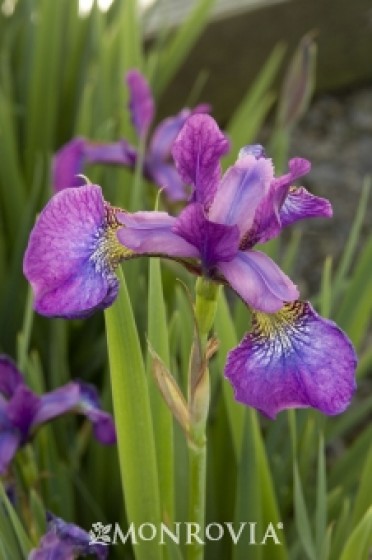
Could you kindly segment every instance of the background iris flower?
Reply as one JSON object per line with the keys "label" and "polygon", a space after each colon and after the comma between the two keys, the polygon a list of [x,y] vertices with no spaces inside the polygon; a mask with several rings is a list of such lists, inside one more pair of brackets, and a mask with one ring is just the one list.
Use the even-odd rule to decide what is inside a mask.
{"label": "background iris flower", "polygon": [[99,544],[89,544],[91,535],[75,524],[66,522],[60,518],[48,513],[48,528],[47,533],[43,536],[37,549],[33,549],[29,556],[29,560],[74,560],[83,556],[95,557],[99,560],[106,560],[108,557],[108,549],[105,545]]}
{"label": "background iris flower", "polygon": [[[124,139],[111,143],[102,143],[89,140],[78,136],[61,147],[55,155],[53,165],[53,184],[55,191],[84,184],[84,180],[77,176],[83,172],[86,164],[103,164],[120,165],[134,169],[138,158],[138,150]],[[170,200],[183,200],[188,197],[183,183],[171,161],[171,147],[177,135],[190,115],[196,113],[209,111],[209,105],[202,104],[192,109],[184,108],[179,113],[160,122],[154,130],[152,136],[148,142],[143,161],[143,173],[146,178],[163,188],[165,193]],[[155,111],[155,103],[146,78],[137,70],[131,70],[125,75],[130,95],[129,108],[133,125],[139,139],[145,141],[150,127],[153,122]]]}
{"label": "background iris flower", "polygon": [[41,395],[35,394],[25,383],[22,375],[8,356],[0,355],[0,473],[5,472],[20,447],[29,442],[39,427],[52,419],[71,412],[84,415],[92,422],[95,438],[103,444],[112,444],[116,442],[115,428],[111,415],[101,410],[97,390],[91,385],[78,381],[71,382],[59,388]]}

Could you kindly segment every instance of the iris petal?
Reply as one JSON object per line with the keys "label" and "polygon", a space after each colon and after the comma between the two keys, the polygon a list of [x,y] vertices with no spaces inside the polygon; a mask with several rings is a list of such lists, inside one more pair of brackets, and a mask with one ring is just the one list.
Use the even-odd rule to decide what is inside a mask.
{"label": "iris petal", "polygon": [[29,438],[31,426],[40,405],[40,398],[34,393],[25,384],[20,384],[15,391],[11,398],[8,402],[6,408],[6,414],[13,427],[19,430],[23,444]]}
{"label": "iris petal", "polygon": [[144,171],[146,176],[157,185],[163,189],[168,199],[174,201],[185,200],[187,197],[185,186],[173,165],[165,163],[162,160],[151,157],[146,157]]}
{"label": "iris petal", "polygon": [[212,221],[223,223],[227,225],[238,225],[242,238],[252,226],[256,210],[269,191],[271,183],[273,179],[273,168],[271,160],[264,158],[256,159],[255,156],[249,154],[239,159],[232,167],[227,170],[218,188],[217,192],[209,212],[209,216]]}
{"label": "iris petal", "polygon": [[56,417],[72,412],[83,414],[92,422],[94,432],[96,439],[102,443],[107,445],[115,443],[116,437],[114,424],[111,415],[101,410],[100,402],[97,391],[94,386],[80,381],[75,381],[41,396],[38,409],[33,421],[32,428],[35,429],[42,424]]}
{"label": "iris petal", "polygon": [[176,167],[183,181],[187,184],[192,185],[195,189],[193,200],[200,203],[207,209],[210,205],[213,199],[221,173],[220,157],[229,150],[229,143],[225,135],[221,132],[213,118],[206,114],[194,114],[187,120],[173,145],[172,154],[175,161]]}
{"label": "iris petal", "polygon": [[176,219],[165,212],[148,212],[144,211],[131,214],[122,212],[117,214],[117,219],[125,226],[118,231],[117,236],[120,242],[138,254],[149,254],[162,255],[172,257],[198,257],[198,250],[192,245],[179,236],[174,233],[172,229],[176,222]]}
{"label": "iris petal", "polygon": [[[294,158],[289,161],[289,172],[278,178],[272,180],[269,188],[257,207],[256,207],[253,221],[243,240],[241,248],[248,249],[259,243],[264,243],[278,235],[283,227],[289,225],[291,217],[293,222],[302,217],[312,217],[323,215],[325,211],[324,207],[320,208],[321,204],[311,203],[305,196],[296,198],[296,202],[292,200],[293,184],[295,180],[309,172],[311,165],[307,160],[300,158]],[[309,215],[305,216],[305,208],[308,208]],[[325,203],[328,203],[322,199],[317,199]],[[304,191],[308,194],[306,190],[301,188],[301,192]],[[313,206],[311,215],[310,206]],[[303,206],[303,214],[300,213]]]}
{"label": "iris petal", "polygon": [[126,76],[126,80],[129,90],[130,95],[129,106],[133,125],[137,132],[138,136],[146,135],[154,117],[155,110],[153,97],[148,83],[145,77],[137,70],[134,69],[127,72]]}
{"label": "iris petal", "polygon": [[78,176],[83,170],[85,158],[85,150],[86,140],[81,137],[77,137],[64,145],[57,151],[53,159],[52,172],[53,177],[52,180],[54,190],[57,192],[65,188],[81,186],[85,183],[84,179]]}
{"label": "iris petal", "polygon": [[280,210],[280,216],[281,226],[285,227],[302,219],[305,219],[313,217],[332,217],[332,206],[328,200],[320,197],[315,196],[308,192],[303,186],[299,188],[291,188]]}
{"label": "iris petal", "polygon": [[212,222],[206,218],[204,210],[201,204],[195,203],[187,206],[178,217],[174,226],[173,231],[197,248],[205,269],[209,269],[218,263],[231,261],[237,253],[239,244],[239,231],[237,227]]}
{"label": "iris petal", "polygon": [[247,334],[240,344],[229,353],[225,370],[225,374],[232,384],[238,401],[255,408],[272,418],[283,409],[294,408],[313,407],[328,415],[340,414],[349,405],[355,389],[355,379],[356,356],[351,342],[342,330],[333,322],[323,318],[316,313],[309,303],[298,301],[287,305],[275,315],[253,314],[252,331]]}
{"label": "iris petal", "polygon": [[239,251],[237,255],[232,261],[225,263],[219,262],[218,268],[230,285],[240,296],[246,303],[254,309],[270,313],[276,312],[282,307],[285,302],[291,301],[297,299],[299,295],[297,288],[292,282],[270,258],[263,253],[256,251],[249,251],[245,252]]}
{"label": "iris petal", "polygon": [[118,289],[118,281],[114,272],[115,265],[130,252],[117,242],[115,225],[111,223],[109,207],[105,204],[100,187],[96,185],[87,185],[82,187],[60,191],[51,199],[38,218],[30,237],[24,260],[24,273],[31,284],[34,292],[34,308],[40,313],[47,316],[72,317],[85,317],[97,309],[107,307],[116,296]]}

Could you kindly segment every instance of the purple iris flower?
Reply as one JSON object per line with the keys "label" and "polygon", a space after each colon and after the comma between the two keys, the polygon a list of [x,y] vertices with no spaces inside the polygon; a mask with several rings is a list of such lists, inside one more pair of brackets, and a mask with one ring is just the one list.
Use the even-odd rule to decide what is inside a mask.
{"label": "purple iris flower", "polygon": [[350,340],[334,323],[319,316],[308,303],[297,301],[298,291],[292,282],[267,255],[254,249],[255,244],[265,242],[277,236],[283,228],[301,219],[312,217],[331,217],[332,209],[328,201],[310,194],[304,187],[293,187],[294,181],[311,170],[309,161],[298,158],[290,160],[288,173],[275,179],[272,161],[267,158],[261,145],[247,146],[241,150],[237,161],[221,178],[220,157],[227,151],[227,140],[209,115],[196,115],[189,118],[176,140],[172,151],[176,166],[183,180],[193,186],[194,190],[191,202],[176,219],[164,213],[118,213],[117,217],[125,227],[117,232],[119,240],[137,253],[150,254],[155,253],[194,258],[200,261],[203,274],[212,279],[228,283],[253,310],[253,327],[238,347],[230,351],[224,375],[232,382],[237,400],[254,407],[273,419],[281,409],[312,406],[327,414],[339,414],[349,405],[355,388],[354,374],[356,365],[356,356]]}
{"label": "purple iris flower", "polygon": [[97,392],[93,386],[79,381],[71,382],[57,389],[39,396],[32,391],[24,382],[22,375],[10,358],[4,355],[0,355],[0,473],[5,472],[19,448],[29,441],[40,426],[52,419],[70,412],[74,412],[86,416],[92,423],[95,436],[102,444],[113,444],[116,440],[115,429],[111,415],[101,410]]}
{"label": "purple iris flower", "polygon": [[119,283],[115,273],[115,268],[121,260],[132,256],[132,251],[126,250],[116,237],[116,232],[120,224],[116,221],[114,209],[103,198],[101,188],[96,185],[86,185],[78,188],[65,189],[53,196],[40,214],[30,236],[23,263],[24,273],[33,288],[35,310],[41,314],[51,317],[80,318],[111,305],[117,295]]}
{"label": "purple iris flower", "polygon": [[[85,164],[107,164],[120,165],[134,169],[138,158],[138,151],[124,139],[111,143],[102,143],[90,141],[79,136],[66,144],[56,153],[53,164],[53,183],[55,191],[84,184],[83,178],[76,176],[83,172]],[[171,162],[171,148],[174,141],[186,120],[191,114],[209,112],[209,105],[200,105],[192,109],[185,108],[175,116],[163,120],[155,129],[149,141],[143,164],[143,173],[146,178],[163,188],[168,198],[175,201],[187,199],[187,195],[184,185],[176,170]],[[138,137],[143,139],[147,137],[150,126],[153,122],[155,110],[153,97],[145,77],[137,70],[131,70],[125,75],[130,94],[129,108],[133,125]]]}
{"label": "purple iris flower", "polygon": [[48,528],[47,532],[41,540],[38,548],[31,551],[27,560],[74,560],[81,557],[94,555],[99,560],[106,560],[108,557],[108,550],[106,544],[99,544],[91,543],[91,535],[75,524],[66,522],[60,518],[54,516],[48,512]]}
{"label": "purple iris flower", "polygon": [[295,180],[310,170],[309,162],[299,158],[289,161],[289,173],[275,179],[272,161],[265,156],[262,146],[248,146],[241,151],[235,164],[221,177],[220,159],[228,150],[228,141],[210,115],[193,115],[188,119],[174,143],[172,151],[177,169],[184,182],[193,186],[192,200],[177,218],[158,212],[118,213],[117,218],[125,227],[117,232],[118,238],[124,245],[138,253],[165,253],[169,256],[178,256],[196,258],[200,260],[203,273],[210,278],[228,283],[252,309],[270,313],[280,310],[285,302],[297,300],[299,294],[295,285],[266,254],[253,249],[254,244],[264,242],[279,234],[283,227],[300,219],[313,216],[330,216],[332,211],[328,201],[311,195],[303,188],[295,189],[292,185]]}

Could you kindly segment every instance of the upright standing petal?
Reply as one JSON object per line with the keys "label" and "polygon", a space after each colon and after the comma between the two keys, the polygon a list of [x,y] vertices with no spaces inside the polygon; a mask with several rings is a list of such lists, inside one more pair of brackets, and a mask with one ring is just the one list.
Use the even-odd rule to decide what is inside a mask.
{"label": "upright standing petal", "polygon": [[261,202],[268,194],[273,177],[273,166],[271,160],[264,158],[257,159],[254,155],[249,154],[237,160],[235,164],[227,170],[219,186],[215,197],[210,209],[209,216],[213,221],[230,225],[234,224],[238,225],[242,238],[252,226],[256,211]]}
{"label": "upright standing petal", "polygon": [[148,83],[145,77],[137,70],[134,69],[127,72],[126,76],[126,80],[129,90],[130,95],[129,104],[133,126],[134,126],[139,137],[145,136],[153,120],[155,110],[153,97]]}
{"label": "upright standing petal", "polygon": [[200,203],[207,209],[208,209],[213,199],[221,173],[220,159],[222,155],[226,154],[229,148],[229,143],[225,135],[221,132],[213,118],[206,114],[196,114],[189,117],[178,136],[173,145],[172,154],[178,171],[183,181],[188,184],[192,185],[195,189],[193,200]]}
{"label": "upright standing petal", "polygon": [[307,302],[295,302],[285,306],[282,310],[273,315],[254,314],[252,328],[239,345],[229,353],[225,370],[225,374],[232,384],[238,401],[255,408],[273,419],[280,410],[291,408],[313,407],[328,415],[338,414],[344,411],[350,403],[355,387],[356,355],[350,340],[335,323],[319,316]]}
{"label": "upright standing petal", "polygon": [[131,253],[116,240],[116,231],[119,225],[114,221],[112,209],[104,202],[100,186],[95,185],[87,185],[79,188],[63,190],[55,195],[40,214],[32,231],[24,258],[24,274],[31,284],[34,292],[34,308],[43,315],[73,318],[87,316],[95,310],[104,308],[111,304],[115,298],[118,290],[118,282],[114,270],[120,260]]}

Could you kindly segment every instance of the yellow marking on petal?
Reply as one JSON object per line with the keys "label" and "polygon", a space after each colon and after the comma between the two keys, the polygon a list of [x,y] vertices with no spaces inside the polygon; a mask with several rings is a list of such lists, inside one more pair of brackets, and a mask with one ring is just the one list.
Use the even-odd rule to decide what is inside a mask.
{"label": "yellow marking on petal", "polygon": [[136,253],[134,251],[124,246],[117,238],[117,231],[124,226],[117,220],[114,206],[113,207],[106,203],[105,208],[105,222],[104,226],[98,234],[98,243],[91,257],[94,262],[97,269],[108,267],[109,269],[114,270],[122,260],[130,258]]}
{"label": "yellow marking on petal", "polygon": [[283,343],[287,345],[290,344],[290,334],[293,332],[295,325],[299,318],[305,314],[305,304],[300,301],[295,301],[284,305],[278,312],[272,314],[268,314],[258,311],[254,312],[252,319],[252,330],[256,336],[267,338],[273,338],[280,337]]}

